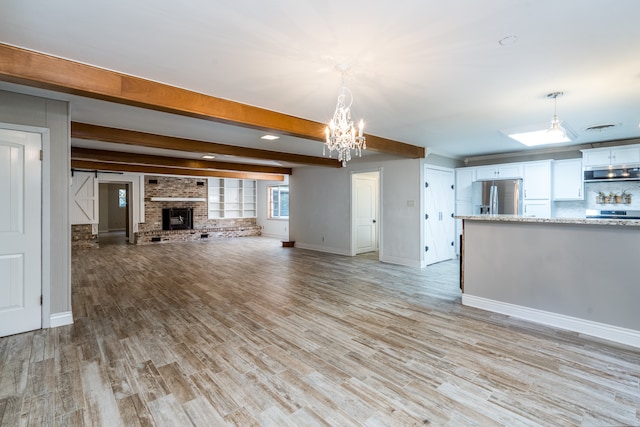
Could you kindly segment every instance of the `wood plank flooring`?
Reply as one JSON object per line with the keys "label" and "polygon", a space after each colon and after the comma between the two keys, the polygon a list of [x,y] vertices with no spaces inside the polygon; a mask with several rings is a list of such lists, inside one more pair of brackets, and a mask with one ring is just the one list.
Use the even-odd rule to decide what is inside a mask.
{"label": "wood plank flooring", "polygon": [[640,352],[635,349],[461,306],[456,261],[420,269],[381,264],[370,256],[343,257],[284,247],[276,240],[265,238],[244,238],[143,246],[105,246],[98,249],[80,249],[73,253],[73,325],[0,338],[0,426],[251,426],[409,426],[428,425],[587,426],[640,425]]}

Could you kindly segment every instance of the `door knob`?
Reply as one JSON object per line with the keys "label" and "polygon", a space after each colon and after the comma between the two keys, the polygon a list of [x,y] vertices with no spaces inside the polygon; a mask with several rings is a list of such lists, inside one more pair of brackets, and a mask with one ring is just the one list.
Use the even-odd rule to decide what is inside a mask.
{"label": "door knob", "polygon": [[376,220],[374,219],[371,221],[374,223],[376,223]]}

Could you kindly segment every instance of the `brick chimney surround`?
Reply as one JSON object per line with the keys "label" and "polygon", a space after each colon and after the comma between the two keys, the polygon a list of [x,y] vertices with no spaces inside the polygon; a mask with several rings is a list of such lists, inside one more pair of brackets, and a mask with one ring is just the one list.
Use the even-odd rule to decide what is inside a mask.
{"label": "brick chimney surround", "polygon": [[[224,218],[208,219],[208,187],[206,178],[191,178],[156,176],[145,176],[145,222],[139,224],[138,230],[135,234],[135,243],[139,245],[150,244],[172,241],[191,241],[212,238],[225,238],[261,235],[261,227],[257,226],[255,217],[251,218]],[[193,208],[193,229],[163,230],[162,217],[163,209],[183,209],[186,208]],[[196,201],[185,201],[185,199],[199,199]],[[177,199],[167,201],[166,199]]]}

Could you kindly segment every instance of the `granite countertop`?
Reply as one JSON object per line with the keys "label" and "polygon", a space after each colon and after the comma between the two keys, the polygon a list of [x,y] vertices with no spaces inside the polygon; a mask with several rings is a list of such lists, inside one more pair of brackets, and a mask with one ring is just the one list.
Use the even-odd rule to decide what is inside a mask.
{"label": "granite countertop", "polygon": [[470,216],[457,216],[454,218],[465,220],[503,222],[539,223],[542,223],[596,225],[629,226],[640,226],[640,220],[616,219],[604,219],[570,218],[552,218],[532,217],[512,215],[472,215]]}

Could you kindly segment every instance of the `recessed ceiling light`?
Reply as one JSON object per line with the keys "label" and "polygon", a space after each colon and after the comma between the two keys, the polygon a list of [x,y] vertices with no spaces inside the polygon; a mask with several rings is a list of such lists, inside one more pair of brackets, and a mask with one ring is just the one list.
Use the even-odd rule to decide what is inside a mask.
{"label": "recessed ceiling light", "polygon": [[279,136],[271,135],[268,134],[263,136],[262,135],[261,139],[270,140],[275,140],[280,138]]}
{"label": "recessed ceiling light", "polygon": [[213,155],[203,155],[202,158],[205,159],[210,160],[208,159],[213,159],[216,157]]}
{"label": "recessed ceiling light", "polygon": [[513,45],[513,44],[517,43],[518,37],[515,35],[510,35],[500,39],[498,43],[503,46]]}

